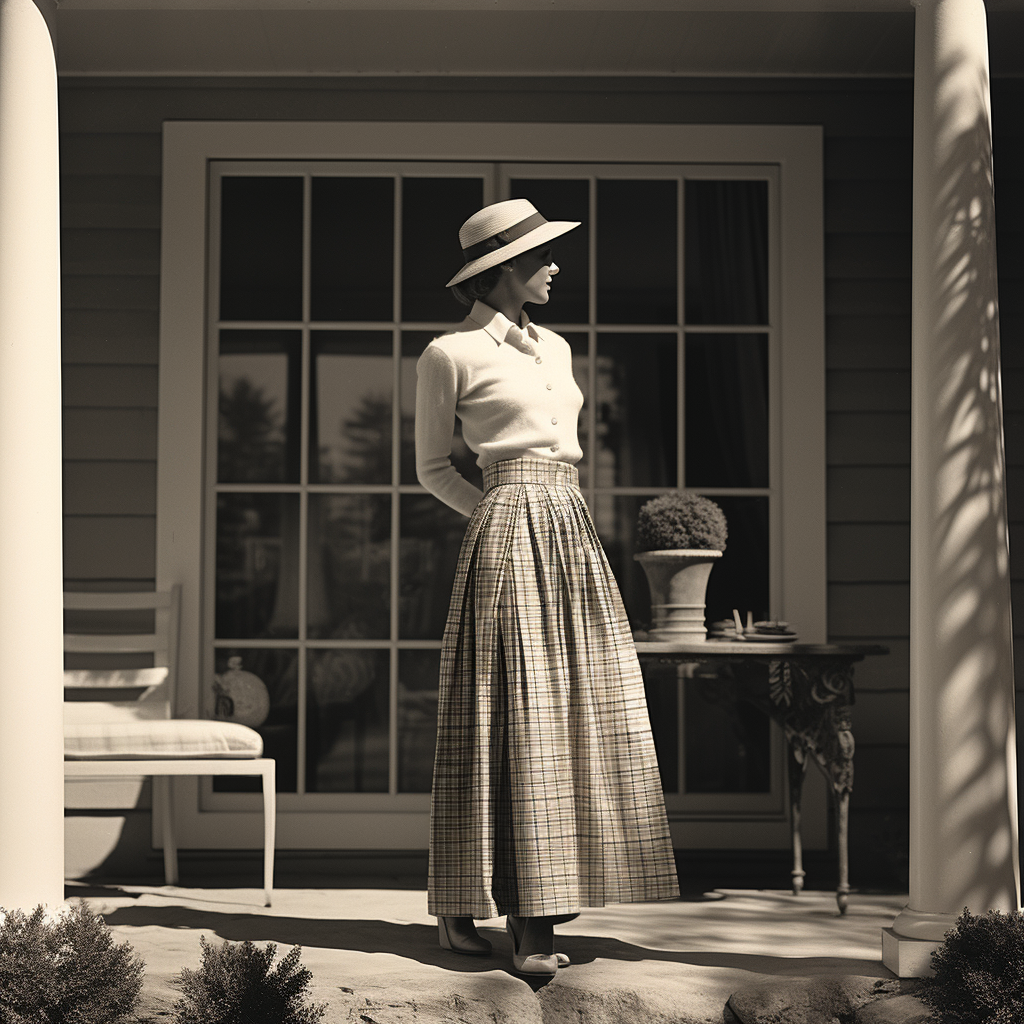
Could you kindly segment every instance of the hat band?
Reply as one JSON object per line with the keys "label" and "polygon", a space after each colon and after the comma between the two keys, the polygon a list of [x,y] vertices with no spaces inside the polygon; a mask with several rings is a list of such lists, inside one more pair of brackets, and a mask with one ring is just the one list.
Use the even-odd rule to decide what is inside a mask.
{"label": "hat band", "polygon": [[468,263],[490,252],[496,251],[492,243],[495,239],[505,245],[512,243],[536,228],[549,222],[539,213],[535,213],[517,224],[463,250],[464,260]]}

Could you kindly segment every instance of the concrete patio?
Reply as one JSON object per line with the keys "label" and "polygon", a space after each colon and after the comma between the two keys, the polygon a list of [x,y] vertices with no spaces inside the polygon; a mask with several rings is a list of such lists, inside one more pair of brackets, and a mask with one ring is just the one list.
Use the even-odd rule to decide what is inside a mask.
{"label": "concrete patio", "polygon": [[411,1022],[586,1022],[590,1024],[750,1022],[831,1024],[835,997],[866,1005],[855,1014],[858,1023],[926,1021],[922,1005],[909,993],[918,982],[899,984],[880,961],[880,932],[906,904],[905,896],[853,893],[846,917],[839,917],[832,892],[807,892],[798,897],[779,890],[725,889],[687,894],[677,901],[586,910],[577,920],[559,928],[557,945],[573,962],[547,983],[529,983],[513,973],[502,919],[484,923],[480,931],[495,943],[491,958],[469,958],[440,949],[422,888],[283,888],[276,891],[273,907],[263,908],[260,889],[68,883],[68,898],[80,896],[105,918],[118,940],[129,940],[146,963],[142,1020],[165,1020],[178,994],[171,981],[182,967],[198,967],[201,939],[277,943],[281,955],[293,945],[302,945],[302,962],[313,971],[313,997],[328,1004],[327,1023],[404,1024]]}

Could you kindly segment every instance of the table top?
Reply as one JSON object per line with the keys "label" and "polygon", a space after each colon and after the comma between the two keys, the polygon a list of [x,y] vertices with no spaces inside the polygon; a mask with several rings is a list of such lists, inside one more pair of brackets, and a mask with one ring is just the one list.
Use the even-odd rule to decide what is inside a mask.
{"label": "table top", "polygon": [[675,642],[638,640],[635,644],[638,655],[670,655],[712,657],[767,657],[773,660],[787,660],[786,655],[791,658],[816,657],[848,658],[858,660],[866,656],[889,654],[889,649],[883,645],[870,643],[816,643],[720,640],[709,639],[702,641]]}

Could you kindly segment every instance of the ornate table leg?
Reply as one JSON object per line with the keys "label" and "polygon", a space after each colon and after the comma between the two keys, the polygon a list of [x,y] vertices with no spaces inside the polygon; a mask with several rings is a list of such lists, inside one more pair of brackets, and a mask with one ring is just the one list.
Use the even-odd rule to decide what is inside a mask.
{"label": "ornate table leg", "polygon": [[849,892],[848,823],[850,790],[836,791],[837,824],[838,830],[839,881],[837,892],[837,902],[840,914],[845,914],[847,909]]}
{"label": "ornate table leg", "polygon": [[[850,706],[853,701],[852,666],[849,662],[824,661],[819,663],[792,663],[788,665],[788,677],[779,677],[783,686],[772,689],[771,697],[776,709],[773,714],[783,725],[791,751],[799,750],[805,762],[812,756],[824,774],[836,799],[838,834],[839,883],[836,896],[840,914],[847,910],[849,890],[848,830],[849,800],[852,791],[854,743],[850,718]],[[799,820],[799,802],[793,804],[795,853]],[[794,869],[794,892],[796,876]]]}
{"label": "ornate table leg", "polygon": [[792,891],[794,895],[799,895],[803,889],[805,873],[802,862],[801,809],[802,790],[806,773],[807,763],[806,753],[803,748],[792,742],[788,742],[788,775],[790,794],[791,816],[791,835],[793,860],[792,875]]}

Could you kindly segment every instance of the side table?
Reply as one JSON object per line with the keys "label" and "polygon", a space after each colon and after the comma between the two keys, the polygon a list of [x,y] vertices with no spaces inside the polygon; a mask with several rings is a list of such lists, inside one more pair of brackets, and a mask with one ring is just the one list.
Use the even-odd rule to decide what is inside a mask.
{"label": "side table", "polygon": [[[803,889],[801,822],[801,794],[807,766],[812,759],[824,774],[836,803],[839,879],[836,898],[840,913],[846,913],[850,888],[848,850],[849,802],[853,784],[854,740],[849,710],[854,701],[853,665],[867,656],[888,654],[888,648],[875,644],[820,644],[716,640],[696,642],[637,641],[636,648],[639,658],[682,664],[718,663],[727,667],[739,697],[756,705],[782,727],[787,742],[793,860],[792,888],[795,895]],[[764,674],[744,670],[755,665],[768,665],[767,681]]]}

